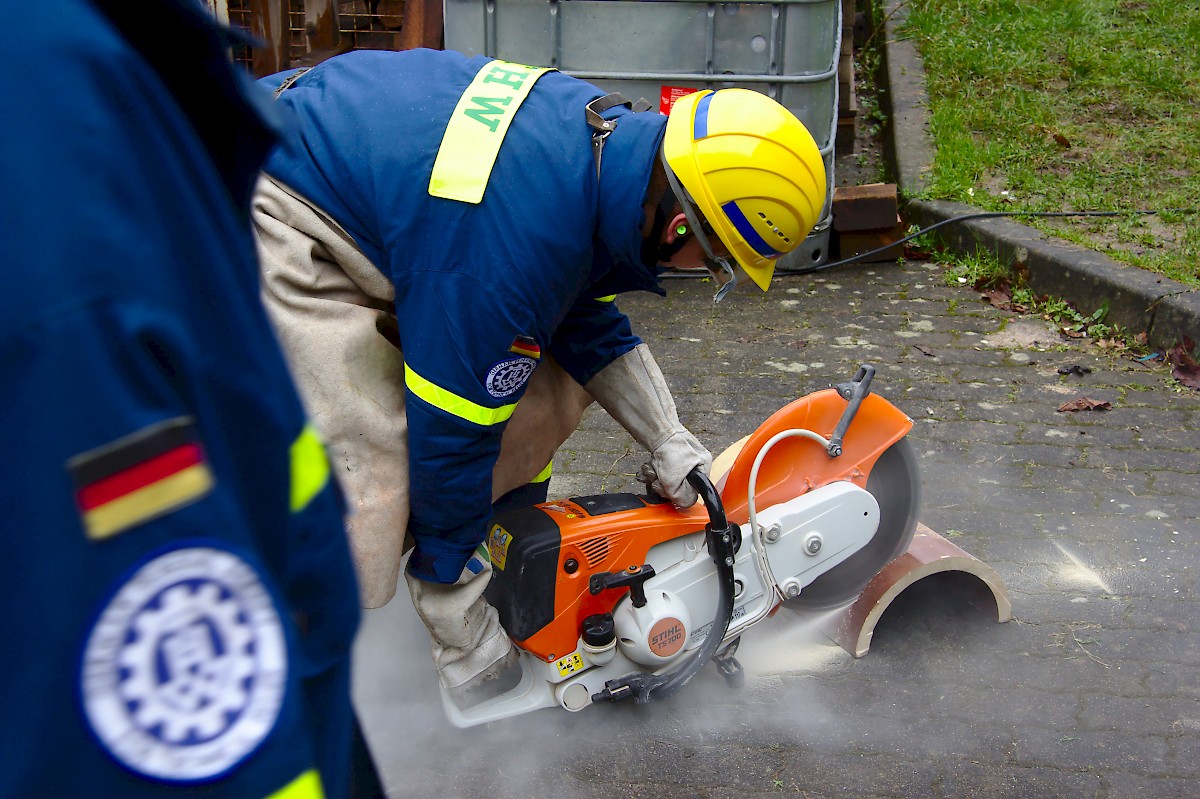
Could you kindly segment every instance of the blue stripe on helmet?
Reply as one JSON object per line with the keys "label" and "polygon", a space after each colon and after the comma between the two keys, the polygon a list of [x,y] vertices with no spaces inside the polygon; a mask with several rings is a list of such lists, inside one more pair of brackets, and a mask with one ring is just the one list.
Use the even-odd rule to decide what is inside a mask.
{"label": "blue stripe on helmet", "polygon": [[710,93],[703,97],[697,104],[694,124],[693,139],[698,140],[704,138],[708,135],[707,127],[709,106],[712,98],[715,93]]}
{"label": "blue stripe on helmet", "polygon": [[731,201],[720,207],[748,244],[762,257],[772,259],[780,257],[783,253],[772,248],[759,234],[752,226],[749,220],[737,205],[735,201]]}

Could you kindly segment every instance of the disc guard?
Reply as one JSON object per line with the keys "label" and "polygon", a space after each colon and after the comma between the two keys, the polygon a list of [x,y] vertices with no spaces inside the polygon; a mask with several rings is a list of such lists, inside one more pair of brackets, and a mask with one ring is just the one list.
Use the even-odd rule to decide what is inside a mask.
{"label": "disc guard", "polygon": [[868,477],[866,488],[875,498],[880,508],[880,525],[875,535],[862,549],[812,582],[794,599],[787,602],[796,609],[820,610],[841,606],[856,598],[873,576],[889,562],[906,550],[913,537],[918,522],[921,488],[915,450],[905,437],[894,443],[880,455]]}

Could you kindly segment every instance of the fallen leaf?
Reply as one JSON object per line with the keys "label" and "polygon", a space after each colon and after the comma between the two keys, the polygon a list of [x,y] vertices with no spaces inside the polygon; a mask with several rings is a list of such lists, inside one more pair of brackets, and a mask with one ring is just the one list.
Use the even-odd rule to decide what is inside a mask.
{"label": "fallen leaf", "polygon": [[1025,313],[1030,309],[1025,305],[1012,302],[1012,286],[1010,280],[1004,279],[994,282],[988,279],[982,279],[974,284],[973,288],[980,294],[982,299],[998,309],[1018,313]]}
{"label": "fallen leaf", "polygon": [[1200,366],[1190,354],[1195,345],[1191,338],[1185,335],[1181,342],[1167,352],[1167,358],[1172,366],[1172,376],[1182,384],[1194,389],[1200,389]]}
{"label": "fallen leaf", "polygon": [[994,289],[983,292],[982,296],[985,301],[997,309],[1007,310],[1011,308],[1011,295],[1008,291],[1001,289]]}
{"label": "fallen leaf", "polygon": [[1054,133],[1053,136],[1054,141],[1061,147],[1065,149],[1070,149],[1072,145],[1068,139],[1060,133]]}
{"label": "fallen leaf", "polygon": [[993,284],[977,283],[974,287],[981,295],[984,300],[994,307],[1004,310],[1011,310],[1012,302],[1011,282],[1005,279]]}
{"label": "fallen leaf", "polygon": [[937,357],[935,353],[930,349],[924,346],[918,344],[913,346],[919,351],[923,354],[929,357]]}
{"label": "fallen leaf", "polygon": [[927,260],[933,255],[933,251],[930,247],[917,244],[915,241],[910,241],[903,246],[903,253],[905,258],[909,260]]}
{"label": "fallen leaf", "polygon": [[1058,412],[1072,412],[1084,410],[1111,410],[1112,407],[1110,402],[1101,400],[1096,400],[1086,397],[1080,397],[1063,404],[1058,408]]}
{"label": "fallen leaf", "polygon": [[978,279],[973,285],[973,289],[982,293],[988,290],[997,289],[1005,291],[1010,291],[1011,282],[1005,278],[1000,278],[998,281],[988,277]]}

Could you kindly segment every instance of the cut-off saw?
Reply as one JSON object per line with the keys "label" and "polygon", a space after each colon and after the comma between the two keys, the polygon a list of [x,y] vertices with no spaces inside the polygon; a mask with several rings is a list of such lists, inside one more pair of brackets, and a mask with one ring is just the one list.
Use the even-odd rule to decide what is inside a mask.
{"label": "cut-off saw", "polygon": [[552,706],[577,713],[595,703],[629,700],[644,703],[673,694],[710,661],[736,686],[744,675],[734,655],[741,635],[786,603],[801,609],[829,609],[851,602],[880,569],[909,546],[918,521],[920,482],[914,451],[906,438],[913,420],[870,389],[875,368],[863,365],[852,380],[792,401],[715,459],[710,477],[695,469],[688,478],[702,500],[685,511],[652,494],[612,493],[553,501],[497,515],[486,540],[494,571],[486,595],[520,652],[520,682],[504,692],[462,708],[443,692],[443,705],[452,724],[465,728]]}

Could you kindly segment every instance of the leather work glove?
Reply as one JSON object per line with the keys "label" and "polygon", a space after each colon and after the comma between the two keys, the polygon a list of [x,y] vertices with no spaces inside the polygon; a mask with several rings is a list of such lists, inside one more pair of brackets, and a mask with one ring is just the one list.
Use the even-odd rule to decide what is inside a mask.
{"label": "leather work glove", "polygon": [[698,498],[697,492],[685,479],[697,465],[708,473],[712,462],[711,453],[679,422],[675,404],[659,367],[645,344],[640,345],[609,364],[588,382],[585,388],[651,455],[650,463],[642,467],[639,478],[654,490],[680,508],[691,507]]}

